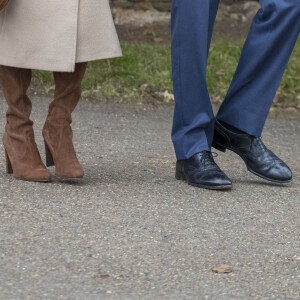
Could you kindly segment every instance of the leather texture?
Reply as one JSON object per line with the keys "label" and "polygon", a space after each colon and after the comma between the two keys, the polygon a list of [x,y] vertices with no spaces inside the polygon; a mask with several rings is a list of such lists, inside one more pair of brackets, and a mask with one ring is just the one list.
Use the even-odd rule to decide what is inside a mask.
{"label": "leather texture", "polygon": [[9,0],[0,0],[0,11],[5,8],[6,5],[8,4]]}
{"label": "leather texture", "polygon": [[71,115],[78,103],[81,95],[81,83],[85,73],[87,65],[87,63],[80,63],[75,65],[75,72],[70,73],[62,72],[54,72],[55,88],[55,94],[54,99],[50,105],[48,115],[43,130],[43,136],[45,141],[46,151],[46,162],[47,166],[55,165],[55,174],[59,177],[67,179],[78,179],[84,177],[84,171],[77,158],[75,150],[72,142],[73,134],[71,126],[72,120]]}
{"label": "leather texture", "polygon": [[249,171],[262,178],[273,182],[282,183],[290,182],[292,179],[292,173],[289,167],[269,149],[265,146],[260,137],[255,136],[244,133],[237,133],[227,128],[218,121],[216,120],[213,143],[213,147],[221,151],[225,152],[227,149],[232,151],[239,155],[244,161]]}
{"label": "leather texture", "polygon": [[232,187],[232,183],[225,173],[221,170],[215,162],[213,158],[212,153],[208,151],[201,151],[203,152],[197,153],[190,158],[185,160],[178,160],[176,166],[176,179],[181,180],[185,180],[191,185],[202,188],[211,189],[229,189]]}
{"label": "leather texture", "polygon": [[30,100],[26,94],[28,88],[31,80],[31,70],[8,67],[0,66],[0,76],[2,87],[8,106],[6,117],[7,117],[7,122],[3,139],[4,149],[5,147],[7,173],[13,173],[14,176],[19,179],[31,181],[49,181],[51,176],[42,161],[34,138],[33,123],[30,118],[31,109],[32,105]]}

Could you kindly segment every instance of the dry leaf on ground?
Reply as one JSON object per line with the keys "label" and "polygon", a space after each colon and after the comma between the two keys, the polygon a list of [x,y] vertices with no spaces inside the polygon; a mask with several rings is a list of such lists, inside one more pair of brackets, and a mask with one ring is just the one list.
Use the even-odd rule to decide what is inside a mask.
{"label": "dry leaf on ground", "polygon": [[230,273],[234,270],[233,269],[231,266],[227,265],[222,265],[219,267],[212,268],[212,271],[216,273]]}

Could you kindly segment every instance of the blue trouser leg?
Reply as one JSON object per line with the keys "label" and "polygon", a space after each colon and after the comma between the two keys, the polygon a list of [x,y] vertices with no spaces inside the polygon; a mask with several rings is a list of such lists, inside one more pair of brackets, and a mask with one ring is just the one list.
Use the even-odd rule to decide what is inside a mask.
{"label": "blue trouser leg", "polygon": [[175,101],[175,106],[172,137],[177,159],[186,159],[198,152],[211,149],[214,121],[214,115],[212,109],[209,95],[206,84],[206,71],[209,48],[214,23],[218,7],[219,0],[173,0],[172,5],[172,56],[173,78]]}
{"label": "blue trouser leg", "polygon": [[227,95],[218,113],[217,118],[250,134],[260,136],[262,131],[270,108],[291,54],[300,32],[300,0],[261,0],[260,2],[262,7],[255,17],[247,39],[243,49],[239,64]]}

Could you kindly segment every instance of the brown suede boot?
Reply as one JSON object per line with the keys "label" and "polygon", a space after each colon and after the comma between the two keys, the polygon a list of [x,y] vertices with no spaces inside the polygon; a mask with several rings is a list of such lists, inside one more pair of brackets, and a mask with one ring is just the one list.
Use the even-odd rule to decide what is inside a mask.
{"label": "brown suede boot", "polygon": [[81,83],[87,67],[87,63],[78,63],[75,67],[75,72],[71,73],[63,72],[54,72],[55,88],[55,95],[54,99],[50,105],[48,115],[43,130],[43,136],[45,141],[46,151],[46,162],[47,166],[51,166],[55,165],[55,172],[58,177],[69,179],[78,179],[84,177],[84,171],[77,158],[72,140],[73,135],[71,125],[72,121],[71,114],[77,105],[81,95]]}
{"label": "brown suede boot", "polygon": [[0,66],[0,78],[3,90],[8,106],[8,110],[6,115],[7,119],[3,140],[6,156],[6,163],[7,173],[13,173],[16,178],[31,181],[49,181],[51,176],[42,161],[36,144],[34,139],[33,124],[29,117],[31,112],[32,104],[26,93],[31,81],[31,70],[2,66]]}

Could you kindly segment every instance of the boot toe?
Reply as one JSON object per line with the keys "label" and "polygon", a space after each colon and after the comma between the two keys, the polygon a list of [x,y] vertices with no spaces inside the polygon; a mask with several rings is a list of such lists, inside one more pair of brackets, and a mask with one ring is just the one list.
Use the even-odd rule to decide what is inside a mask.
{"label": "boot toe", "polygon": [[57,170],[56,168],[56,175],[59,177],[67,179],[80,179],[84,177],[84,172],[82,167],[80,166],[75,166],[71,167],[71,166],[67,168],[66,168],[63,170]]}
{"label": "boot toe", "polygon": [[42,170],[37,171],[34,177],[34,181],[47,182],[51,180],[51,174],[47,171],[49,170],[44,169],[40,169]]}
{"label": "boot toe", "polygon": [[39,167],[41,168],[35,168],[31,169],[21,170],[19,172],[18,168],[14,173],[15,178],[27,181],[40,182],[47,182],[51,180],[51,175],[46,168]]}

